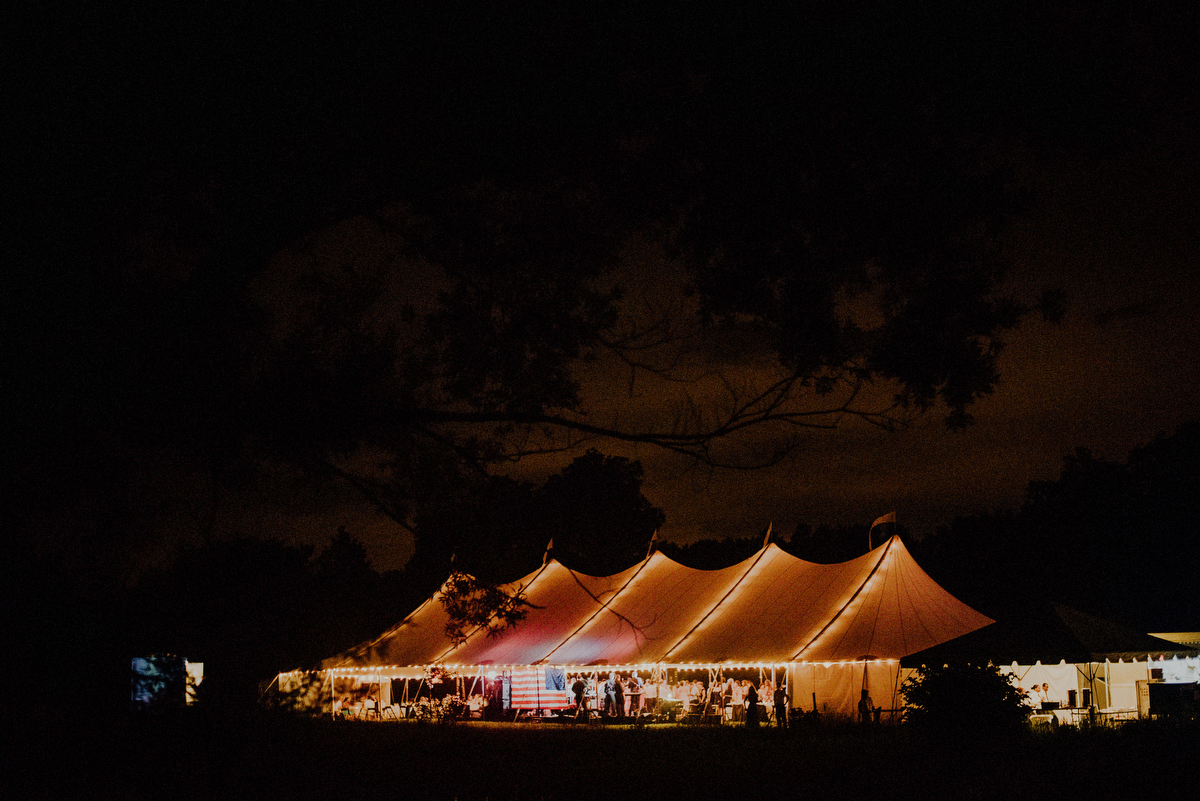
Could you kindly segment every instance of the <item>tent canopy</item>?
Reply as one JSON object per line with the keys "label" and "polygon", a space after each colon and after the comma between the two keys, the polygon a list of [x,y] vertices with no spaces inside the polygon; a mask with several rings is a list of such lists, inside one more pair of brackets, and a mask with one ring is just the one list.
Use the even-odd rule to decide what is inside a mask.
{"label": "tent canopy", "polygon": [[677,563],[658,552],[623,572],[605,578],[582,575],[553,560],[505,588],[523,592],[531,606],[523,622],[494,636],[477,629],[457,646],[446,637],[447,614],[437,593],[385,634],[321,664],[323,668],[444,665],[615,665],[776,664],[792,662],[834,662],[864,659],[897,659],[975,630],[993,622],[948,594],[921,570],[897,536],[866,554],[845,563],[826,565],[803,561],[770,544],[743,562],[718,570],[699,570]]}
{"label": "tent canopy", "polygon": [[1060,604],[1050,604],[1032,608],[1015,617],[907,657],[901,664],[910,667],[959,661],[991,662],[997,664],[1071,663],[1083,663],[1178,656],[1196,655],[1196,651],[1172,642],[1138,632],[1121,624],[1099,618]]}

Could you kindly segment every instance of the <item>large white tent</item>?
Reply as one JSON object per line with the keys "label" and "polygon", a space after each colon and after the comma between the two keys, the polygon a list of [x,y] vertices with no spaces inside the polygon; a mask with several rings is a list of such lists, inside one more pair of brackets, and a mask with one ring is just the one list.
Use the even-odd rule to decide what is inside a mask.
{"label": "large white tent", "polygon": [[533,665],[570,668],[601,665],[646,668],[757,667],[786,670],[793,706],[808,706],[811,698],[825,711],[852,713],[864,681],[868,682],[877,704],[888,706],[896,693],[900,658],[975,630],[994,622],[946,593],[916,563],[897,536],[862,556],[845,563],[826,565],[802,561],[771,543],[743,562],[715,571],[686,567],[657,552],[623,572],[602,578],[577,573],[553,559],[505,589],[522,592],[531,606],[520,624],[493,636],[481,627],[457,645],[444,633],[448,617],[438,592],[391,630],[321,664],[330,674],[371,674],[382,678],[416,677],[435,664],[464,674],[483,669],[514,669]]}

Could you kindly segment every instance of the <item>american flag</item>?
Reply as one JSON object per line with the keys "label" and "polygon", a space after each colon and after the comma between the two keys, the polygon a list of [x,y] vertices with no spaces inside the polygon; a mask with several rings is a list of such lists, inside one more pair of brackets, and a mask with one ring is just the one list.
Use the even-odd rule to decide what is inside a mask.
{"label": "american flag", "polygon": [[513,709],[560,709],[571,705],[570,691],[565,684],[565,677],[561,669],[539,667],[516,668],[511,671],[511,704]]}

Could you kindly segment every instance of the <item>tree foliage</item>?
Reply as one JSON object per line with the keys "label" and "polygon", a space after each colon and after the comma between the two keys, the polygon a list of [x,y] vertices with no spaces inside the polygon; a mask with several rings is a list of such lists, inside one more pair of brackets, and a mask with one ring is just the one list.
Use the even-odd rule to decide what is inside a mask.
{"label": "tree foliage", "polygon": [[[394,41],[353,25],[361,46],[307,53],[291,39],[269,58],[238,38],[222,40],[226,64],[243,64],[255,81],[229,81],[180,63],[140,85],[135,74],[102,74],[97,80],[119,103],[91,133],[96,148],[116,170],[115,181],[81,168],[74,176],[99,240],[59,254],[89,265],[78,283],[42,286],[72,325],[29,321],[55,345],[53,369],[94,391],[65,394],[124,440],[237,477],[234,462],[252,469],[267,456],[350,484],[402,523],[445,482],[525,453],[613,440],[646,443],[711,463],[750,466],[776,461],[800,445],[802,432],[855,416],[888,426],[941,403],[951,425],[966,423],[971,402],[994,389],[1003,331],[1017,323],[1021,308],[997,291],[1003,272],[995,235],[1022,203],[1021,134],[978,97],[979,85],[941,65],[897,59],[892,34],[851,14],[828,19],[854,53],[816,39],[802,18],[729,22],[704,18],[684,37],[666,4],[641,11],[644,28],[664,36],[652,46],[601,14],[562,10],[546,16],[412,11]],[[702,383],[655,419],[589,414],[580,365],[603,356],[621,359],[640,380],[692,381],[719,374],[719,392]],[[671,315],[630,318],[616,271],[632,237],[662,243],[681,268],[684,302]],[[204,42],[216,32],[200,24],[162,41]],[[961,52],[960,31],[945,31],[945,42]],[[453,19],[457,36],[430,36]],[[751,377],[730,359],[761,367]],[[287,68],[302,53],[309,70]]]}
{"label": "tree foliage", "polygon": [[538,486],[501,476],[486,476],[459,486],[425,506],[415,523],[415,553],[405,572],[409,579],[430,593],[440,585],[450,569],[486,582],[512,582],[540,565],[548,545],[553,541],[553,557],[568,567],[590,575],[607,575],[624,570],[644,558],[653,534],[666,520],[663,511],[650,503],[641,492],[643,477],[641,463],[589,450]]}
{"label": "tree foliage", "polygon": [[1026,722],[1027,708],[1017,687],[1012,683],[1011,676],[1005,675],[994,665],[953,664],[936,667],[921,666],[900,688],[905,703],[904,724],[923,731],[950,733],[960,732],[1007,734],[1019,729]]}
{"label": "tree foliage", "polygon": [[[665,555],[674,560],[693,568],[708,570],[721,569],[738,563],[752,556],[761,548],[765,534],[765,530],[761,535],[747,537],[718,539],[705,538],[685,545],[668,542],[660,543],[659,548]],[[786,547],[779,539],[774,539],[776,543]]]}
{"label": "tree foliage", "polygon": [[567,566],[590,575],[611,575],[636,564],[646,556],[652,535],[666,522],[664,512],[650,503],[641,493],[643,474],[641,463],[620,457],[605,456],[592,448],[559,473],[549,478],[538,494],[540,512],[546,516],[547,531],[553,535],[555,558]]}
{"label": "tree foliage", "polygon": [[1124,622],[1141,631],[1185,629],[1200,611],[1192,586],[1192,567],[1200,557],[1193,531],[1200,512],[1200,460],[1200,426],[1186,423],[1173,433],[1132,450],[1123,461],[1102,459],[1083,448],[1066,457],[1058,479],[1030,482],[1022,509],[960,518],[931,537],[913,544],[914,555],[932,576],[956,596],[994,616],[1029,598],[1059,602]]}
{"label": "tree foliage", "polygon": [[445,634],[453,643],[460,644],[475,630],[482,630],[490,637],[497,636],[505,630],[514,626],[524,619],[529,605],[521,591],[507,592],[494,583],[484,581],[455,570],[442,585],[440,600],[448,615],[448,621],[445,626]]}
{"label": "tree foliage", "polygon": [[411,611],[411,599],[405,595],[396,574],[380,574],[371,568],[360,541],[343,529],[315,556],[311,548],[288,545],[278,541],[246,538],[185,550],[169,565],[146,573],[123,601],[117,647],[131,654],[172,653],[206,665],[205,693],[215,703],[244,705],[256,701],[255,686],[281,671],[309,667],[374,635]]}
{"label": "tree foliage", "polygon": [[[969,423],[972,404],[995,389],[1004,334],[1038,303],[1004,296],[1003,229],[1025,206],[1036,153],[1063,146],[1119,149],[1142,107],[1183,73],[1174,38],[1136,37],[1119,59],[1096,51],[1107,38],[1072,14],[1047,11],[1031,26],[1025,10],[770,8],[735,14],[703,10],[654,1],[622,15],[589,6],[471,8],[452,2],[400,9],[394,28],[358,16],[291,15],[285,35],[271,16],[109,12],[33,25],[44,86],[20,87],[14,120],[21,184],[29,188],[21,243],[30,246],[2,315],[16,345],[13,428],[23,463],[18,529],[76,539],[84,566],[123,558],[165,528],[163,507],[190,505],[210,530],[224,501],[249,486],[273,498],[316,484],[347,486],[409,530],[439,514],[438,505],[516,458],[631,442],[684,455],[704,464],[753,468],[795,454],[810,433],[853,418],[892,427],[935,408],[953,428]],[[666,254],[673,296],[640,297],[629,262],[631,243],[649,243]],[[621,364],[625,394],[591,383],[590,367]],[[651,413],[621,397],[668,399]],[[59,514],[64,498],[87,514]]]}

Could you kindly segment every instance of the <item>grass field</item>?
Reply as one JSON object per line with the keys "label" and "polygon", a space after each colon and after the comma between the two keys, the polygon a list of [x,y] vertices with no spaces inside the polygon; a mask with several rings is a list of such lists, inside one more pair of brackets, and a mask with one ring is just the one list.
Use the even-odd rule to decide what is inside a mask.
{"label": "grass field", "polygon": [[1191,797],[1197,788],[1200,727],[1145,724],[1114,730],[1045,732],[1000,740],[980,731],[969,737],[918,737],[902,728],[861,728],[849,725],[808,725],[791,730],[664,726],[646,727],[573,727],[561,724],[417,723],[336,722],[255,715],[233,717],[190,715],[181,717],[130,718],[93,724],[40,718],[6,722],[9,739],[5,798],[88,799],[335,799],[339,798],[492,799],[674,799],[743,798],[1120,799]]}

